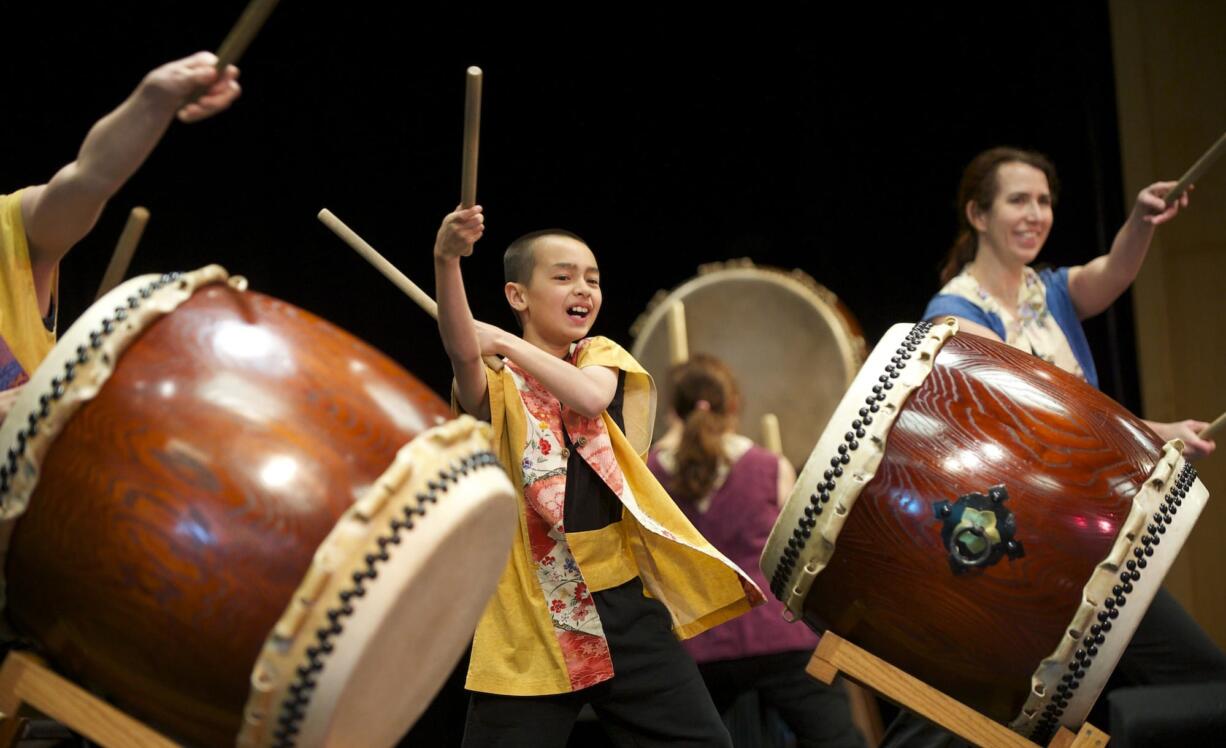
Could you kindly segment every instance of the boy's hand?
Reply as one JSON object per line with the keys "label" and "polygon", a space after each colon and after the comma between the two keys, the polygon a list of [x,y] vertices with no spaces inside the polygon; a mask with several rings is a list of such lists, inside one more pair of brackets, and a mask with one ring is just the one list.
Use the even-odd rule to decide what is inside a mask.
{"label": "boy's hand", "polygon": [[479,205],[466,209],[459,208],[444,218],[437,235],[434,252],[437,259],[448,260],[471,255],[473,250],[473,246],[482,236],[484,229],[483,209]]}
{"label": "boy's hand", "polygon": [[505,343],[508,333],[493,325],[479,321],[474,321],[475,326],[482,356],[505,355]]}

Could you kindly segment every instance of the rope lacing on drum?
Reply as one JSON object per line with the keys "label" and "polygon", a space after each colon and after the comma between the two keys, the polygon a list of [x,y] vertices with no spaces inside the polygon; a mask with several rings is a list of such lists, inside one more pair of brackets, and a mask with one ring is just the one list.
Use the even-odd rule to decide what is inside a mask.
{"label": "rope lacing on drum", "polygon": [[125,306],[116,306],[111,316],[100,321],[100,328],[89,332],[89,346],[79,345],[76,350],[76,357],[68,360],[64,365],[62,373],[52,378],[49,391],[39,396],[39,408],[28,415],[26,427],[17,433],[17,445],[8,449],[5,462],[0,465],[0,503],[6,498],[12,484],[12,478],[17,474],[17,460],[24,455],[28,441],[37,435],[39,423],[49,417],[52,402],[60,400],[67,390],[67,385],[75,379],[77,366],[86,364],[90,359],[92,350],[100,349],[104,340],[115,330],[115,323],[126,320],[129,310],[136,310],[143,300],[147,299],[156,291],[180,278],[180,272],[166,273],[138,290],[135,295],[127,297]]}
{"label": "rope lacing on drum", "polygon": [[288,689],[288,695],[281,703],[277,729],[272,733],[275,748],[293,748],[326,658],[335,648],[334,639],[343,632],[345,618],[353,615],[355,598],[364,597],[366,581],[377,578],[379,564],[390,560],[388,545],[400,545],[400,532],[414,529],[414,520],[426,514],[428,505],[437,503],[439,495],[447,493],[450,487],[471,471],[500,464],[493,452],[481,451],[455,462],[437,473],[437,478],[427,481],[426,490],[414,495],[415,504],[402,507],[403,517],[395,517],[389,522],[387,534],[378,536],[375,541],[380,551],[364,555],[364,567],[352,572],[353,584],[340,590],[337,595],[339,605],[327,610],[328,625],[317,629],[315,635],[316,643],[305,650],[306,660],[295,668],[295,679]]}
{"label": "rope lacing on drum", "polygon": [[801,552],[810,538],[817,522],[844,472],[843,466],[850,462],[850,453],[860,448],[859,440],[867,434],[864,427],[873,424],[874,415],[880,410],[880,403],[885,400],[887,391],[893,388],[894,383],[932,327],[932,322],[924,321],[916,324],[902,342],[865,401],[835,454],[830,457],[830,468],[824,471],[822,481],[818,482],[791,537],[774,572],[770,586],[772,592],[777,598],[787,602],[786,587],[799,562]]}
{"label": "rope lacing on drum", "polygon": [[1086,675],[1112,627],[1112,622],[1120,616],[1119,609],[1125,606],[1129,595],[1134,590],[1133,583],[1141,580],[1141,570],[1146,568],[1148,558],[1154,555],[1154,546],[1160,545],[1160,536],[1164,534],[1198,477],[1194,467],[1185,463],[1178,477],[1167,493],[1143,535],[1132,549],[1132,558],[1128,559],[1119,575],[1119,583],[1112,588],[1112,596],[1106,598],[1096,615],[1097,623],[1093,624],[1068,663],[1069,672],[1062,675],[1062,681],[1044,708],[1043,715],[1031,731],[1030,739],[1042,745],[1049,742],[1059,727],[1059,719]]}

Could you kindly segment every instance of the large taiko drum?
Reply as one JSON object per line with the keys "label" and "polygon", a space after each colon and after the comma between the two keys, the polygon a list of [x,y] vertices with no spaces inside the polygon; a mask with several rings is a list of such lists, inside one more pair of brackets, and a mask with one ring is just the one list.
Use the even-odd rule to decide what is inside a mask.
{"label": "large taiko drum", "polygon": [[0,500],[8,542],[5,568],[7,620],[69,676],[179,740],[195,745],[390,746],[411,726],[454,665],[504,565],[516,522],[512,489],[489,449],[488,428],[468,418],[451,421],[447,405],[391,360],[339,329],[289,304],[245,290],[245,282],[213,265],[186,275],[147,276],[124,283],[97,303],[67,332],[28,384],[0,429]]}
{"label": "large taiko drum", "polygon": [[[785,271],[742,260],[700,266],[698,275],[667,293],[661,291],[631,329],[635,336],[632,354],[655,379],[662,403],[671,403],[669,313],[675,302],[683,303],[689,351],[718,356],[736,374],[743,398],[740,429],[760,443],[767,443],[760,429],[763,414],[772,413],[778,418],[784,455],[794,464],[800,465],[865,358],[865,344],[857,321],[836,295],[800,270]],[[655,434],[666,434],[671,408],[657,408]]]}
{"label": "large taiko drum", "polygon": [[1163,443],[1137,418],[1078,378],[1008,346],[957,331],[953,318],[937,324],[897,325],[878,344],[821,435],[768,542],[761,564],[776,596],[815,629],[834,632],[1043,745],[1060,725],[1078,727],[1098,696],[1207,500],[1207,492],[1180,454],[1180,442]]}

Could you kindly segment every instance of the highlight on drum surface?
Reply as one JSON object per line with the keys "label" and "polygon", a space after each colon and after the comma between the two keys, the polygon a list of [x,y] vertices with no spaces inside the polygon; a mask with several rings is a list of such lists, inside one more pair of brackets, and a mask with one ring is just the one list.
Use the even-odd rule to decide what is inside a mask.
{"label": "highlight on drum surface", "polygon": [[957,331],[956,321],[892,327],[868,358],[816,445],[772,533],[761,562],[774,594],[798,617],[820,630],[829,630],[1042,745],[1062,726],[1079,728],[1107,680],[1206,501],[1207,492],[1175,442],[1163,444],[1140,420],[1077,377],[1003,344]]}
{"label": "highlight on drum surface", "polygon": [[[103,296],[61,336],[0,427],[9,458],[0,469],[0,491],[7,525],[5,613],[19,633],[38,643],[53,665],[80,683],[93,684],[119,708],[177,741],[205,745],[394,745],[421,713],[457,661],[504,565],[516,520],[514,491],[491,451],[489,427],[468,417],[452,420],[449,405],[390,359],[316,316],[254,291],[216,265],[195,272],[135,277]],[[376,692],[387,708],[372,716],[365,706]],[[453,564],[447,548],[466,547],[464,565]]]}

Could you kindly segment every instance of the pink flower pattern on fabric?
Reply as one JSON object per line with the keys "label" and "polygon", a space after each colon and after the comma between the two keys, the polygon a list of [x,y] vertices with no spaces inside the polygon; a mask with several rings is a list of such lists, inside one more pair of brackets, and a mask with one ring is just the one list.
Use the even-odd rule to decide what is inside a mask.
{"label": "pink flower pattern on fabric", "polygon": [[585,688],[613,677],[612,661],[593,599],[566,541],[563,527],[566,476],[566,459],[561,448],[561,404],[549,395],[537,381],[512,365],[508,365],[524,404],[528,432],[522,461],[526,519],[536,573],[566,665],[572,690]]}

